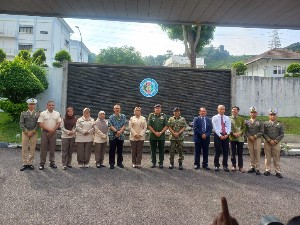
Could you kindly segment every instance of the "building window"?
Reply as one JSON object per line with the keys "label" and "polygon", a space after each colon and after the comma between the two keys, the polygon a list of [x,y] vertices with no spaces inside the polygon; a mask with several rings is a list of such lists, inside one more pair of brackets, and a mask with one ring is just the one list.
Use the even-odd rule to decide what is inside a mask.
{"label": "building window", "polygon": [[48,31],[40,31],[40,34],[48,34]]}
{"label": "building window", "polygon": [[64,42],[65,47],[69,47],[69,41],[65,39],[65,44]]}
{"label": "building window", "polygon": [[31,50],[33,47],[33,45],[25,44],[20,44],[19,46],[19,50]]}
{"label": "building window", "polygon": [[20,26],[19,29],[20,34],[21,33],[25,33],[32,34],[33,32],[33,26]]}
{"label": "building window", "polygon": [[284,75],[286,71],[286,66],[273,66],[273,75]]}

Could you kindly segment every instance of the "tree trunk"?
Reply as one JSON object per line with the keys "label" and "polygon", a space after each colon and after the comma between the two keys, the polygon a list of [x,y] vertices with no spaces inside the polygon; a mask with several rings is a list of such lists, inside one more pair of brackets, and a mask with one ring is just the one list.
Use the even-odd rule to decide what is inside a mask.
{"label": "tree trunk", "polygon": [[196,49],[200,39],[201,30],[201,26],[199,25],[197,26],[197,30],[195,36],[190,28],[187,32],[185,25],[182,25],[184,42],[185,48],[185,52],[188,57],[190,61],[190,65],[192,68],[196,68]]}

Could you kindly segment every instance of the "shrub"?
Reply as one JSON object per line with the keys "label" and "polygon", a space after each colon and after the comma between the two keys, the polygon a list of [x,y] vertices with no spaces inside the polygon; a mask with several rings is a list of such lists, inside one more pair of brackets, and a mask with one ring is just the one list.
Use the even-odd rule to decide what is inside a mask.
{"label": "shrub", "polygon": [[43,87],[45,91],[48,87],[48,82],[46,76],[46,70],[43,68],[35,64],[30,64],[29,63],[28,68],[39,80],[43,86]]}
{"label": "shrub", "polygon": [[30,61],[31,59],[31,54],[29,50],[22,50],[18,53],[17,57],[18,57],[26,61]]}
{"label": "shrub", "polygon": [[0,49],[0,63],[2,63],[6,58],[6,53],[2,50],[4,49]]}
{"label": "shrub", "polygon": [[32,56],[33,63],[38,64],[36,65],[40,66],[44,65],[46,61],[46,57],[45,52],[43,49],[39,49],[35,51]]}
{"label": "shrub", "polygon": [[1,109],[6,112],[11,116],[14,121],[18,121],[20,117],[20,113],[23,111],[27,110],[27,103],[12,103],[11,101],[7,100],[0,100],[0,109]]}

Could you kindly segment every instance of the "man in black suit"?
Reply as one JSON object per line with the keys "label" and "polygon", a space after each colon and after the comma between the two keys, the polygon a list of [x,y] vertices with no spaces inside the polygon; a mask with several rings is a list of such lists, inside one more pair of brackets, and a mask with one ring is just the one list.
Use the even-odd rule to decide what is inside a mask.
{"label": "man in black suit", "polygon": [[208,150],[210,142],[210,137],[212,130],[212,124],[210,119],[206,117],[207,113],[206,108],[202,107],[199,110],[199,116],[194,118],[193,123],[194,136],[195,148],[194,169],[199,169],[200,167],[200,161],[201,147],[203,150],[203,158],[202,167],[207,170],[211,170],[208,166]]}

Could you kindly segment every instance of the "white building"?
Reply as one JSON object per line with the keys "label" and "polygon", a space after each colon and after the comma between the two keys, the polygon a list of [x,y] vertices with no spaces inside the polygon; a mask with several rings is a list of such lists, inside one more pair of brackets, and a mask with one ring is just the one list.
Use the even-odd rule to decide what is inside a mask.
{"label": "white building", "polygon": [[81,41],[73,40],[71,40],[70,43],[70,51],[71,57],[73,62],[88,62],[88,55],[91,53],[89,49],[88,49],[82,41],[82,47],[81,45]]}
{"label": "white building", "polygon": [[286,72],[287,67],[292,63],[300,63],[300,53],[295,52],[283,49],[273,49],[268,51],[249,59],[244,63],[247,67],[245,74],[247,76],[273,77],[283,77]]}
{"label": "white building", "polygon": [[[62,18],[50,17],[27,16],[11,15],[0,15],[0,46],[6,53],[8,60],[13,59],[17,55],[20,50],[32,50],[33,52],[40,48],[45,50],[46,58],[46,62],[50,67],[54,61],[54,57],[57,52],[63,49],[67,50],[71,55],[72,61],[76,62],[80,62],[77,56],[71,54],[71,49],[70,45],[71,41],[70,36],[73,32],[69,25]],[[84,50],[87,51],[82,55],[90,53],[89,51],[85,46]],[[83,62],[87,62],[87,57],[83,57]],[[72,46],[72,52],[75,52],[73,48]]]}
{"label": "white building", "polygon": [[[189,61],[188,57],[178,56],[174,56],[176,55],[172,56],[165,61],[164,66],[169,67],[190,67],[190,59]],[[204,63],[204,58],[196,58],[196,67],[199,68],[204,68],[205,64]]]}

